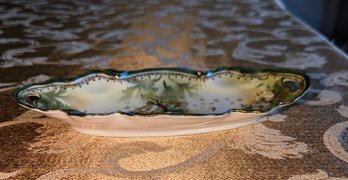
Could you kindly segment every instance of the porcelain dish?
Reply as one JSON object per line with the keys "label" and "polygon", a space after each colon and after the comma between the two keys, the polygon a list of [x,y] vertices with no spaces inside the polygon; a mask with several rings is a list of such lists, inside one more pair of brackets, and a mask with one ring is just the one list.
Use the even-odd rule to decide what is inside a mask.
{"label": "porcelain dish", "polygon": [[132,137],[137,136],[163,136],[193,134],[235,128],[254,122],[262,116],[282,106],[289,105],[304,94],[309,89],[309,79],[305,74],[287,70],[252,70],[237,68],[221,68],[211,71],[203,72],[177,68],[158,68],[154,69],[146,69],[137,71],[121,72],[111,70],[99,71],[90,71],[71,80],[52,80],[42,83],[29,85],[15,90],[14,97],[19,104],[27,108],[35,110],[52,117],[58,118],[69,124],[73,129],[81,133],[104,136]]}

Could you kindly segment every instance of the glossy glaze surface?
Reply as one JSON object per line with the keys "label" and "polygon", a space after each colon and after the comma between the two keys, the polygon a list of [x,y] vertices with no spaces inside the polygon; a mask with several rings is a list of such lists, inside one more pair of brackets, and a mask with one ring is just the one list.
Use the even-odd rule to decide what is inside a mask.
{"label": "glossy glaze surface", "polygon": [[265,70],[244,70],[236,68],[222,68],[218,70],[205,72],[198,72],[176,69],[149,69],[133,72],[117,72],[113,71],[97,72],[89,72],[71,81],[67,81],[63,82],[53,81],[27,87],[16,91],[15,96],[18,101],[23,105],[32,108],[36,108],[44,111],[51,110],[60,110],[65,111],[69,114],[90,115],[104,115],[116,113],[144,115],[161,114],[184,115],[220,115],[232,111],[262,113],[266,112],[280,105],[285,105],[291,103],[308,89],[309,83],[307,77],[303,74],[285,71]]}

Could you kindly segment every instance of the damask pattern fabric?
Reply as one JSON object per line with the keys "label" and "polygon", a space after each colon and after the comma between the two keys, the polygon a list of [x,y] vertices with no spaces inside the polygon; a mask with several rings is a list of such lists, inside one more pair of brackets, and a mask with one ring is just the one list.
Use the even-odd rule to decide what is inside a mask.
{"label": "damask pattern fabric", "polygon": [[[171,1],[105,1],[50,1],[46,0],[28,1],[17,0],[13,1],[0,1],[0,165],[0,179],[216,179],[348,179],[348,107],[347,102],[348,76],[348,58],[332,46],[325,40],[279,7],[274,1],[260,0],[197,1],[193,0]],[[307,95],[295,104],[280,110],[261,119],[259,123],[232,130],[185,136],[148,138],[117,138],[92,136],[77,133],[60,121],[23,108],[17,105],[11,96],[14,88],[56,77],[73,77],[91,69],[105,69],[128,70],[156,67],[185,67],[201,70],[213,69],[222,66],[237,66],[245,68],[285,68],[302,70],[310,76],[312,85]]]}

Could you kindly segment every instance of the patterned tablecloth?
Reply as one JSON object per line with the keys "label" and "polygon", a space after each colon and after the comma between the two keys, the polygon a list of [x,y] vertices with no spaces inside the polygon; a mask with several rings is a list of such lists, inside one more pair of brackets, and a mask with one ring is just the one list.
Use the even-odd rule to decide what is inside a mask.
{"label": "patterned tablecloth", "polygon": [[[193,0],[171,1],[115,1],[107,0],[95,2],[91,0],[58,1],[38,0],[32,1],[16,0],[10,1],[0,0],[0,168],[0,179],[58,179],[62,178],[71,179],[207,179],[341,179],[348,178],[348,105],[347,101],[348,79],[348,58],[279,7],[275,2],[267,0],[255,0],[199,1]],[[286,68],[303,70],[311,77],[312,87],[305,97],[294,105],[263,118],[265,121],[233,130],[177,137],[143,138],[108,138],[79,134],[60,121],[23,108],[17,105],[11,97],[14,88],[30,83],[38,82],[57,77],[72,77],[91,69],[105,69],[130,70],[154,67],[186,67],[202,70],[212,69],[221,66],[238,66],[246,68]]]}

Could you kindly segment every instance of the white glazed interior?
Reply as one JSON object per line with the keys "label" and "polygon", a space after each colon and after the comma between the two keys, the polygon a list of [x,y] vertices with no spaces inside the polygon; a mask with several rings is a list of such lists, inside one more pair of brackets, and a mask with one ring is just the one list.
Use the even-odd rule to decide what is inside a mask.
{"label": "white glazed interior", "polygon": [[[40,109],[47,110],[75,110],[88,114],[111,114],[116,112],[120,112],[129,114],[142,112],[140,114],[169,114],[167,113],[194,115],[201,115],[222,114],[231,110],[242,110],[246,107],[253,111],[265,111],[269,110],[282,102],[282,96],[275,100],[276,96],[273,91],[279,91],[279,88],[286,89],[286,87],[275,87],[277,83],[288,80],[298,83],[303,83],[304,79],[299,75],[283,73],[274,74],[266,73],[259,73],[257,76],[239,73],[234,71],[217,73],[209,77],[198,77],[194,75],[186,73],[166,71],[156,72],[158,73],[147,72],[141,73],[123,78],[117,78],[102,74],[93,74],[71,83],[54,83],[47,85],[34,86],[19,93],[19,97],[26,103],[26,97],[36,95],[40,98],[36,102],[35,106]],[[289,94],[289,97],[284,97],[293,100],[303,93],[303,88]],[[178,104],[176,110],[170,110],[170,105],[175,106],[172,104]],[[162,110],[164,105],[169,106],[164,108],[168,111]]]}

